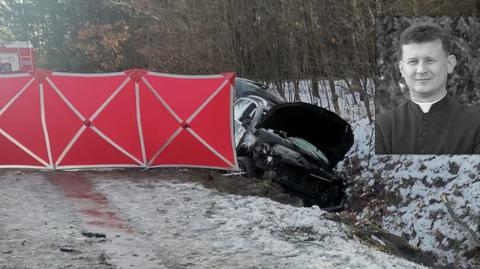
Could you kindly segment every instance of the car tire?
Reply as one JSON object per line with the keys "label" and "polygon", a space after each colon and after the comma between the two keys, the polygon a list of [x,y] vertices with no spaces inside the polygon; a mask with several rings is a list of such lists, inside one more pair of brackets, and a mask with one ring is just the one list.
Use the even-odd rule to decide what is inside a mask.
{"label": "car tire", "polygon": [[239,158],[238,156],[238,161],[239,167],[242,172],[244,172],[246,173],[242,175],[245,177],[250,178],[256,177],[256,169],[252,159],[250,157],[244,156],[240,156]]}

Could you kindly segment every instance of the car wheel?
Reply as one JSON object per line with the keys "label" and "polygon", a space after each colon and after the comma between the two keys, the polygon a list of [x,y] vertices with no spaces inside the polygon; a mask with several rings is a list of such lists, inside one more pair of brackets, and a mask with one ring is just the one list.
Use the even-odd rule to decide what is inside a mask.
{"label": "car wheel", "polygon": [[242,156],[238,157],[238,163],[241,171],[246,173],[242,175],[245,177],[250,178],[257,176],[256,175],[256,171],[255,166],[251,158],[250,158],[246,156]]}

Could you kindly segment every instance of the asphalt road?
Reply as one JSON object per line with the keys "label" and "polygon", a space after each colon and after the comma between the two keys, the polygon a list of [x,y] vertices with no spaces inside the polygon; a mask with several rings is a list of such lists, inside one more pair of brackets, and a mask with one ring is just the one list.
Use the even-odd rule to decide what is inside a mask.
{"label": "asphalt road", "polygon": [[[143,172],[138,170],[92,171],[66,172],[0,170],[0,268],[239,268],[424,268],[415,264],[368,247],[358,241],[339,223],[323,218],[325,212],[316,207],[303,208],[299,199],[286,194],[277,186],[264,181],[234,177],[223,177],[217,172],[182,169],[166,169]],[[264,196],[271,199],[255,197]]]}

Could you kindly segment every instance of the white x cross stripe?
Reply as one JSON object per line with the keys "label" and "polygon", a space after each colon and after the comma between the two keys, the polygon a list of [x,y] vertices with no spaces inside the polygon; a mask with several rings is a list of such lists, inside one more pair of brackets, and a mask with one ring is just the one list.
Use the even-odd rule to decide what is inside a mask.
{"label": "white x cross stripe", "polygon": [[[185,123],[190,124],[195,118],[219,93],[225,86],[228,82],[228,80],[224,80],[220,86],[216,89],[212,95],[203,102],[185,122]],[[144,76],[142,80],[150,91],[151,91],[158,100],[177,121],[178,123],[182,124],[183,120],[179,117],[162,97],[158,93],[148,81]],[[193,130],[190,127],[185,129],[193,136],[203,145],[210,151],[228,165],[234,168],[234,164],[229,161]],[[149,167],[156,159],[174,140],[181,132],[184,127],[180,126],[165,143],[160,148],[149,161],[148,163]]]}
{"label": "white x cross stripe", "polygon": [[[96,119],[99,115],[108,105],[124,88],[126,84],[130,81],[130,77],[127,77],[122,83],[107,99],[94,113],[88,120],[92,122]],[[116,143],[110,138],[94,126],[90,126],[91,130],[93,131],[103,139],[118,150],[131,159],[141,165],[143,165],[142,161],[141,161],[136,158],[126,150]],[[81,114],[69,100],[65,97],[54,83],[47,77],[47,81],[57,94],[64,102],[77,116],[81,121],[85,121],[86,117]],[[54,166],[58,166],[72,147],[86,129],[87,127],[83,124],[67,145],[59,157]]]}
{"label": "white x cross stripe", "polygon": [[[50,168],[50,165],[44,160],[34,153],[21,143],[1,128],[0,129],[0,134],[1,134],[6,138],[25,152],[33,158],[47,167]],[[22,95],[35,80],[35,78],[32,78],[14,97],[10,99],[10,101],[6,103],[2,109],[0,111],[0,115],[1,117],[15,101]],[[43,101],[41,98],[41,110],[43,113]],[[42,99],[42,91],[40,88],[40,95]]]}

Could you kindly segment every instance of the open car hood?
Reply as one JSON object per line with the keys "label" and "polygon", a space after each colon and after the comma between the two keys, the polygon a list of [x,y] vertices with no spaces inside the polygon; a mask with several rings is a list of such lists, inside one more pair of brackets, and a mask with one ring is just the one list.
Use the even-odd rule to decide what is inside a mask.
{"label": "open car hood", "polygon": [[314,145],[324,153],[330,162],[330,166],[334,167],[338,162],[342,160],[353,144],[353,133],[349,124],[337,114],[312,104],[298,102],[296,103],[286,103],[277,105],[271,108],[263,119],[257,124],[256,128],[262,128],[285,132],[288,137],[299,137],[304,139]]}

